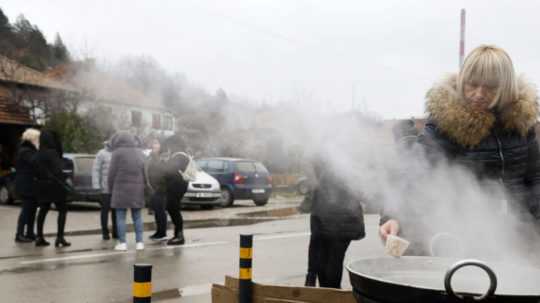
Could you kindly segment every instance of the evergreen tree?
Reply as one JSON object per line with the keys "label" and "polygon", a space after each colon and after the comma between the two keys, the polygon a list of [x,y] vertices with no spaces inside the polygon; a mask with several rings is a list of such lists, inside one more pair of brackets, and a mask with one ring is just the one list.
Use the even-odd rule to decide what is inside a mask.
{"label": "evergreen tree", "polygon": [[16,37],[16,45],[19,50],[22,50],[20,59],[18,60],[23,64],[39,70],[44,70],[49,66],[50,54],[49,47],[43,34],[38,27],[31,24],[28,19],[25,18],[24,15],[20,15],[13,26]]}
{"label": "evergreen tree", "polygon": [[3,10],[0,7],[0,33],[2,33],[6,31],[11,31],[11,28],[8,17],[4,14]]}
{"label": "evergreen tree", "polygon": [[0,7],[0,54],[11,57],[11,56],[15,49],[14,42],[14,37],[12,32],[12,28],[9,22],[8,18],[4,13]]}
{"label": "evergreen tree", "polygon": [[12,25],[7,17],[0,7],[0,54],[15,60],[24,65],[40,70],[44,70],[50,67],[70,61],[70,53],[57,32],[53,45],[48,44],[44,35],[38,27],[30,22],[24,15],[20,15]]}
{"label": "evergreen tree", "polygon": [[52,47],[52,60],[53,65],[55,65],[65,63],[70,61],[70,56],[69,52],[67,48],[63,42],[59,34],[57,32],[54,43]]}

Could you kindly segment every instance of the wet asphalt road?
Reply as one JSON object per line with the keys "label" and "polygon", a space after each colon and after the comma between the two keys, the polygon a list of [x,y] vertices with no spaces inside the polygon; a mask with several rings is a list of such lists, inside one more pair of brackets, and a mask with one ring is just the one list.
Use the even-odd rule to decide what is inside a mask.
{"label": "wet asphalt road", "polygon": [[[2,295],[2,302],[53,302],[62,303],[85,302],[132,302],[131,291],[133,275],[133,263],[148,263],[153,265],[153,290],[157,296],[153,298],[153,302],[210,302],[210,284],[223,281],[225,275],[237,276],[238,270],[238,238],[241,233],[254,233],[253,277],[255,281],[280,284],[299,285],[303,283],[307,260],[307,249],[309,237],[309,217],[304,214],[287,219],[243,226],[229,226],[186,230],[187,244],[181,247],[168,247],[161,243],[146,242],[146,249],[142,252],[134,252],[134,233],[128,234],[129,252],[116,252],[111,250],[113,245],[112,241],[103,241],[96,235],[72,237],[73,246],[63,250],[56,250],[49,247],[38,255],[23,257],[11,256],[0,259],[0,288]],[[376,216],[367,216],[368,239],[352,243],[347,259],[363,256],[382,255],[382,248],[376,236]],[[343,286],[350,287],[345,276]],[[179,297],[178,290],[183,294]]]}

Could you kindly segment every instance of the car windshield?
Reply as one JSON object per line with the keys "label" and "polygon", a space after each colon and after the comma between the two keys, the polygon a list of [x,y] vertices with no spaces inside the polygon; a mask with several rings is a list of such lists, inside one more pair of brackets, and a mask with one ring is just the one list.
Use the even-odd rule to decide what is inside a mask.
{"label": "car windshield", "polygon": [[225,161],[217,160],[208,160],[205,168],[208,172],[221,173],[225,172],[227,168],[227,164]]}
{"label": "car windshield", "polygon": [[194,161],[196,162],[198,167],[201,169],[206,169],[207,163],[207,161],[205,160],[198,160]]}

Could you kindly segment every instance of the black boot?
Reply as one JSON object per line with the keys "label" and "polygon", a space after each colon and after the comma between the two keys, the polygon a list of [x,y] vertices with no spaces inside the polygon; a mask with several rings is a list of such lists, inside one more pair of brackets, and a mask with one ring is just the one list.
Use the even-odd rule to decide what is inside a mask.
{"label": "black boot", "polygon": [[22,235],[18,235],[20,234],[16,235],[15,240],[16,243],[28,243],[33,242],[33,240]]}
{"label": "black boot", "polygon": [[36,247],[40,247],[49,246],[50,244],[49,242],[45,240],[46,239],[41,236],[39,236],[36,238],[35,245]]}
{"label": "black boot", "polygon": [[71,243],[66,241],[63,237],[61,238],[57,238],[55,242],[55,247],[67,247],[71,246]]}
{"label": "black boot", "polygon": [[110,236],[108,230],[107,232],[103,232],[102,235],[102,239],[105,240],[110,240]]}
{"label": "black boot", "polygon": [[310,287],[316,287],[316,283],[317,277],[315,273],[308,273],[306,276],[305,284],[303,285]]}
{"label": "black boot", "polygon": [[55,242],[55,247],[66,247],[71,246],[71,243],[66,241],[64,237],[65,223],[66,225],[67,210],[63,207],[62,211],[59,209],[58,215],[57,228],[58,228],[56,241]]}
{"label": "black boot", "polygon": [[171,239],[167,242],[167,245],[181,245],[185,244],[185,239],[182,231],[175,233],[175,237]]}

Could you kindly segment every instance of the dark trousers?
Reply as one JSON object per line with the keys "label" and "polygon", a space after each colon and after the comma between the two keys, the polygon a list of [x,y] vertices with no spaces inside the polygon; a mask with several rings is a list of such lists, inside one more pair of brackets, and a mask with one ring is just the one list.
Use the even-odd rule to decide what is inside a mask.
{"label": "dark trousers", "polygon": [[319,260],[318,273],[319,285],[320,287],[341,288],[341,284],[343,269],[343,263],[346,251],[352,240],[346,239],[338,239],[324,236],[320,236],[318,241],[317,241],[319,249]]}
{"label": "dark trousers", "polygon": [[151,206],[154,212],[155,221],[156,225],[156,236],[161,236],[165,237],[167,233],[167,225],[166,202],[167,204],[166,194],[158,191],[152,194],[151,199]]}
{"label": "dark trousers", "polygon": [[175,230],[174,235],[176,237],[183,234],[183,218],[181,212],[181,201],[184,195],[187,190],[187,182],[186,184],[182,184],[182,186],[170,187],[167,193],[167,210],[172,221],[175,226]]}
{"label": "dark trousers", "polygon": [[[308,271],[307,269],[308,278],[312,281],[311,285],[305,285],[308,286],[314,286],[318,275],[320,263],[320,255],[321,247],[320,249],[321,243],[320,236],[312,232],[310,237],[308,253]],[[310,216],[310,224],[311,230],[314,230],[313,224],[314,224],[313,220],[313,216]]]}
{"label": "dark trousers", "polygon": [[108,222],[109,213],[111,213],[112,229],[112,237],[117,239],[117,233],[116,214],[115,210],[111,208],[111,194],[101,194],[101,209],[100,218],[102,234],[105,235],[109,235]]}
{"label": "dark trousers", "polygon": [[[61,201],[59,202],[54,202],[58,212],[57,225],[57,238],[64,238],[64,233],[67,216],[67,205],[66,201]],[[39,208],[37,220],[37,237],[43,237],[43,229],[46,217],[50,209],[52,202],[39,202]]]}
{"label": "dark trousers", "polygon": [[[34,227],[35,219],[37,208],[37,203],[35,199],[29,198],[23,198],[22,205],[17,225],[17,229],[16,233],[20,236],[33,236],[35,235],[34,231]],[[26,233],[24,232],[26,227]]]}
{"label": "dark trousers", "polygon": [[312,234],[311,234],[310,238],[308,256],[308,273],[314,274],[316,276],[319,271],[320,257],[320,247],[321,245],[319,236]]}

